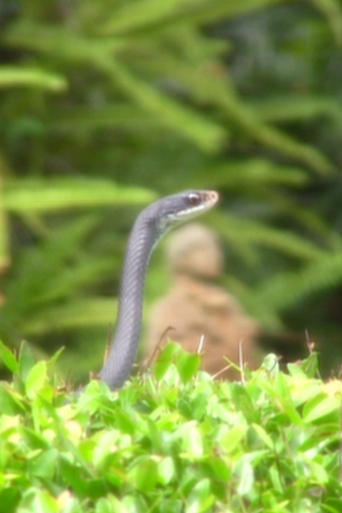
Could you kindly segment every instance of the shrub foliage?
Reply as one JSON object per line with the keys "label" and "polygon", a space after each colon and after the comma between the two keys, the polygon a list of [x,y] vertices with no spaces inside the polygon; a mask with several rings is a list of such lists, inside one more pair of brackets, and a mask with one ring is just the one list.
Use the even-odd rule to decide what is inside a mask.
{"label": "shrub foliage", "polygon": [[7,513],[86,513],[141,513],[259,512],[268,513],[339,513],[342,507],[341,460],[341,409],[342,386],[340,381],[322,382],[317,375],[317,357],[314,352],[304,361],[289,365],[286,373],[279,370],[277,359],[272,354],[267,356],[259,370],[250,372],[245,368],[240,382],[215,381],[208,374],[198,371],[199,355],[186,353],[176,344],[170,343],[163,349],[152,370],[127,382],[123,389],[112,393],[101,381],[91,381],[84,390],[74,394],[57,387],[51,371],[57,355],[48,361],[35,362],[26,346],[22,346],[17,359],[3,344],[0,348],[2,360],[14,374],[13,383],[1,382],[0,403],[1,407],[0,510]]}

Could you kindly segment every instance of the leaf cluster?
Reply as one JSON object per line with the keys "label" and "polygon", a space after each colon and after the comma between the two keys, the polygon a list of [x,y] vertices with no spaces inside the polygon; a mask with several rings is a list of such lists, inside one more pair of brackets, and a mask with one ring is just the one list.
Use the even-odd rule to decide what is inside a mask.
{"label": "leaf cluster", "polygon": [[45,512],[50,513],[109,512],[122,513],[145,512],[238,512],[291,513],[318,512],[337,513],[341,510],[340,413],[342,390],[340,381],[322,382],[317,376],[317,356],[313,352],[305,361],[289,365],[287,373],[280,371],[275,355],[268,355],[259,370],[252,372],[244,369],[242,382],[214,381],[208,374],[198,371],[201,356],[184,352],[177,344],[170,343],[161,352],[152,372],[130,380],[120,391],[112,392],[101,382],[93,381],[77,395],[63,392],[49,376],[54,359],[35,363],[26,347],[22,347],[17,360],[4,345],[0,345],[0,354],[5,364],[15,374],[13,383],[1,383],[0,392],[1,415],[0,510],[8,513]]}

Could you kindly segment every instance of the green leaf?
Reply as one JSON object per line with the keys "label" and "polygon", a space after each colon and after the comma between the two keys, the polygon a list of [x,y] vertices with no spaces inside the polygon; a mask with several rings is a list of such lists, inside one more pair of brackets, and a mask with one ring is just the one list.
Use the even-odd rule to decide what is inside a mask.
{"label": "green leaf", "polygon": [[246,12],[272,4],[276,4],[280,0],[258,0],[237,2],[227,2],[224,0],[212,0],[209,2],[191,2],[188,0],[173,0],[165,3],[165,5],[157,0],[148,0],[140,5],[138,1],[131,4],[123,4],[123,6],[118,12],[118,20],[115,15],[107,20],[104,26],[104,33],[123,33],[133,31],[150,30],[153,26],[157,30],[178,23],[184,24],[184,22],[192,24],[198,23],[201,25],[208,22],[233,17]]}
{"label": "green leaf", "polygon": [[3,513],[18,511],[17,508],[19,502],[21,498],[21,494],[19,489],[12,486],[10,487],[3,487],[1,491],[0,492],[0,504],[5,506],[4,507],[7,509],[3,509]]}
{"label": "green leaf", "polygon": [[41,490],[33,486],[27,489],[23,495],[17,510],[16,509],[17,513],[26,513],[29,511],[32,513],[58,513],[58,504],[56,499],[46,490]]}
{"label": "green leaf", "polygon": [[4,205],[8,210],[16,212],[22,212],[51,211],[72,208],[79,208],[87,206],[103,206],[107,205],[116,206],[145,203],[149,202],[155,198],[155,194],[151,191],[147,189],[136,187],[127,187],[119,186],[110,181],[95,179],[91,180],[82,178],[78,179],[74,178],[68,179],[34,180],[20,180],[8,182],[4,190]]}
{"label": "green leaf", "polygon": [[311,3],[326,16],[331,28],[331,30],[335,38],[340,47],[342,43],[342,8],[340,2],[337,0],[311,0]]}
{"label": "green leaf", "polygon": [[242,425],[235,426],[230,429],[226,427],[222,432],[220,438],[220,442],[223,448],[229,453],[235,451],[240,445],[246,434],[248,427],[244,424],[240,424]]}
{"label": "green leaf", "polygon": [[302,423],[302,418],[297,409],[292,396],[291,395],[290,385],[286,377],[283,373],[279,373],[277,376],[275,385],[277,389],[278,400],[284,412],[294,424],[301,425]]}
{"label": "green leaf", "polygon": [[271,248],[275,251],[304,261],[318,261],[325,256],[325,252],[309,240],[304,239],[303,236],[298,236],[288,230],[284,230],[276,229],[263,223],[250,219],[234,216],[226,212],[223,214],[219,212],[213,212],[212,217],[217,227],[221,226],[221,231],[228,241],[233,240],[238,244],[242,241],[247,240],[249,245],[255,244],[260,245],[266,248]]}
{"label": "green leaf", "polygon": [[60,357],[63,352],[64,352],[65,348],[65,347],[62,346],[56,351],[48,361],[48,365],[53,366],[57,361]]}
{"label": "green leaf", "polygon": [[238,480],[237,493],[242,496],[246,496],[251,492],[254,482],[254,471],[252,466],[248,458],[243,457],[240,462],[236,465],[235,472],[238,476]]}
{"label": "green leaf", "polygon": [[96,503],[95,513],[129,513],[129,511],[122,502],[118,500],[115,496],[111,495],[107,495],[107,497],[105,498],[100,498]]}
{"label": "green leaf", "polygon": [[200,355],[191,353],[182,352],[179,357],[177,364],[177,368],[180,375],[183,381],[186,382],[190,380],[194,376],[198,370],[201,362],[201,358]]}
{"label": "green leaf", "polygon": [[314,422],[332,413],[335,413],[337,418],[339,410],[340,404],[340,400],[336,397],[325,396],[324,394],[320,394],[307,403],[305,405],[303,409],[303,419],[305,423],[309,423]]}
{"label": "green leaf", "polygon": [[328,513],[340,513],[342,505],[342,501],[340,498],[336,498],[332,497],[327,500],[322,506],[322,511]]}
{"label": "green leaf", "polygon": [[[115,318],[117,303],[116,299],[101,297],[90,297],[88,298],[81,298],[75,303],[63,305],[58,305],[45,310],[44,317],[32,318],[28,318],[24,325],[25,332],[29,335],[40,335],[47,333],[51,330],[56,330],[56,332],[62,332],[67,329],[84,328],[91,326],[107,326],[111,324]],[[56,357],[58,359],[59,353]]]}
{"label": "green leaf", "polygon": [[159,480],[162,485],[166,485],[168,484],[175,478],[176,474],[176,470],[174,461],[172,457],[170,456],[165,456],[158,464],[158,474]]}
{"label": "green leaf", "polygon": [[161,379],[164,376],[168,369],[177,357],[180,354],[181,350],[179,345],[173,342],[169,342],[163,349],[160,353],[154,365],[154,374],[157,379]]}
{"label": "green leaf", "polygon": [[218,457],[212,457],[209,462],[208,462],[212,470],[214,471],[215,477],[225,482],[231,477],[231,471],[226,462],[222,459]]}
{"label": "green leaf", "polygon": [[39,477],[48,480],[52,480],[58,467],[58,451],[55,449],[49,449],[44,451],[43,451],[37,456],[30,459],[28,463],[28,470],[33,477]]}
{"label": "green leaf", "polygon": [[307,376],[312,378],[316,377],[319,373],[318,357],[318,353],[316,352],[311,352],[308,357],[301,361],[300,361],[298,365],[302,368],[306,375]]}
{"label": "green leaf", "polygon": [[175,12],[188,3],[184,0],[174,0],[166,2],[160,2],[157,0],[145,0],[143,3],[135,2],[124,4],[117,11],[115,16],[110,16],[106,21],[102,29],[105,33],[122,33],[122,32],[138,30],[147,25],[157,23]]}
{"label": "green leaf", "polygon": [[157,486],[158,478],[158,466],[156,462],[151,457],[147,456],[140,459],[137,463],[128,473],[128,478],[132,484],[133,487],[142,492],[147,493],[153,490]]}
{"label": "green leaf", "polygon": [[180,439],[182,452],[184,452],[183,457],[187,459],[195,459],[199,458],[203,455],[204,451],[202,436],[200,431],[199,426],[195,421],[190,421],[183,424],[178,430],[176,434]]}
{"label": "green leaf", "polygon": [[0,410],[2,415],[14,415],[25,412],[25,408],[23,403],[23,399],[19,393],[15,391],[9,386],[5,384],[0,384]]}
{"label": "green leaf", "polygon": [[5,65],[7,66],[2,65],[0,68],[0,88],[6,87],[10,88],[21,86],[27,87],[27,86],[45,89],[54,92],[66,91],[67,87],[67,82],[65,78],[57,74],[36,68],[28,68]]}
{"label": "green leaf", "polygon": [[256,293],[260,301],[268,305],[281,311],[284,310],[292,305],[297,304],[315,293],[321,292],[342,282],[342,252],[329,251],[308,265],[294,272],[289,271],[274,275],[260,286]]}
{"label": "green leaf", "polygon": [[117,444],[119,433],[115,430],[109,430],[100,434],[96,441],[96,445],[92,449],[92,461],[95,466],[99,468],[105,463],[107,458],[112,456],[112,452],[115,448]]}
{"label": "green leaf", "polygon": [[35,364],[30,370],[27,375],[25,382],[26,392],[29,397],[35,396],[41,389],[44,385],[46,381],[47,375],[47,363],[44,361],[40,361]]}
{"label": "green leaf", "polygon": [[18,359],[19,367],[19,375],[22,381],[26,382],[25,381],[29,372],[36,362],[36,359],[30,347],[27,342],[23,341],[20,346]]}
{"label": "green leaf", "polygon": [[17,371],[19,367],[18,362],[12,351],[7,348],[3,343],[4,342],[0,341],[0,357],[2,360],[5,366],[13,373]]}
{"label": "green leaf", "polygon": [[120,63],[111,59],[97,62],[100,67],[111,77],[114,82],[140,106],[157,116],[168,127],[187,138],[198,146],[202,150],[208,152],[214,152],[219,150],[228,139],[228,134],[223,126],[207,117],[177,101],[162,92],[156,88],[151,87],[149,83],[132,74],[127,67]]}
{"label": "green leaf", "polygon": [[253,423],[252,426],[254,430],[257,434],[258,436],[264,443],[268,448],[272,450],[274,449],[274,445],[272,439],[268,434],[263,427],[257,424]]}
{"label": "green leaf", "polygon": [[189,513],[201,513],[209,510],[215,501],[215,495],[211,494],[210,483],[209,479],[205,478],[197,483],[192,489],[187,499],[188,506],[186,511]]}

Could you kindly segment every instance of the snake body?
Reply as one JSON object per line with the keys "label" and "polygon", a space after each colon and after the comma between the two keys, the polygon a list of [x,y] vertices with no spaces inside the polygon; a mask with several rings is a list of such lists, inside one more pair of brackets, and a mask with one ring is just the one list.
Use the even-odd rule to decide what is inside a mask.
{"label": "snake body", "polygon": [[112,388],[117,388],[121,387],[129,375],[136,355],[141,328],[144,283],[147,266],[153,249],[161,236],[173,225],[178,221],[185,220],[208,210],[218,201],[218,195],[215,191],[199,190],[189,190],[165,197],[150,204],[139,214],[130,233],[125,256],[120,286],[118,312],[115,332],[112,340],[107,358],[98,376]]}

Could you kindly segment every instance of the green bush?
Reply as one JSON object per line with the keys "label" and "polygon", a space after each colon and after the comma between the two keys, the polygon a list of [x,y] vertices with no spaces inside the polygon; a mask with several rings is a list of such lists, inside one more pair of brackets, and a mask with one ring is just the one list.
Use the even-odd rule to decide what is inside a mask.
{"label": "green bush", "polygon": [[128,381],[122,390],[111,392],[101,381],[91,381],[84,390],[76,394],[65,392],[50,375],[56,356],[52,360],[35,363],[26,346],[22,346],[17,360],[5,346],[0,346],[3,362],[14,374],[13,383],[1,383],[0,394],[0,511],[4,513],[78,513],[82,512],[111,513],[198,513],[202,512],[261,513],[340,513],[342,506],[341,462],[341,410],[342,385],[340,381],[322,382],[317,375],[317,356],[313,352],[305,361],[289,365],[286,373],[279,370],[277,359],[272,355],[267,356],[259,370],[252,372],[245,369],[239,382],[214,381],[208,374],[198,371],[200,356],[183,352],[177,344],[171,343],[164,348],[152,370]]}

